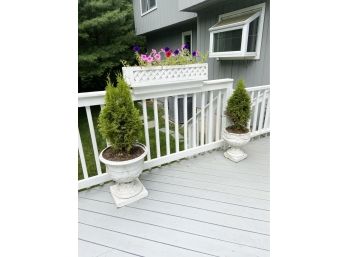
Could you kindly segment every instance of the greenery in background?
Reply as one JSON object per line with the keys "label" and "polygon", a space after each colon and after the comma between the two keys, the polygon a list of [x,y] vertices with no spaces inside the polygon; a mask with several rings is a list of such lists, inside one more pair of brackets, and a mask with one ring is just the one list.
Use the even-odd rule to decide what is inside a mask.
{"label": "greenery in background", "polygon": [[100,113],[98,121],[98,128],[103,138],[109,142],[110,146],[115,153],[120,153],[129,154],[134,145],[138,139],[141,127],[141,122],[138,109],[135,108],[132,98],[130,88],[123,78],[122,74],[117,74],[117,87],[115,87],[108,77],[105,98],[105,106]]}
{"label": "greenery in background", "polygon": [[[144,38],[135,36],[133,13],[131,0],[79,0],[78,7],[78,64],[79,92],[104,90],[105,80],[108,74],[115,74],[115,71],[120,71],[122,66],[120,59],[125,60],[131,64],[135,64],[135,58],[132,49],[132,45],[144,45]],[[115,77],[110,78],[114,81]]]}
{"label": "greenery in background", "polygon": [[[85,157],[88,174],[90,177],[97,175],[97,171],[95,161],[89,128],[85,108],[81,106],[78,110],[78,121],[79,129]],[[156,158],[157,154],[156,152],[155,129],[150,127],[149,132],[150,148],[151,158]],[[97,129],[95,129],[95,133],[99,154],[106,146],[106,142],[101,135]],[[96,126],[99,114],[101,110],[100,106],[91,106],[91,110],[93,121],[94,126]],[[166,155],[166,144],[165,133],[160,132],[160,136],[161,156]],[[153,103],[148,101],[147,104],[147,108],[148,120],[149,122],[154,120],[154,114]],[[163,117],[164,113],[164,109],[159,105],[158,108],[159,128],[164,128],[165,121]],[[142,125],[139,137],[139,142],[145,145],[144,127],[142,122]],[[170,135],[170,152],[173,153],[175,152],[175,139]],[[78,180],[83,179],[83,174],[81,164],[79,158],[78,167]],[[139,111],[140,115],[142,115],[142,107],[141,102],[137,103],[135,101],[135,106]],[[184,146],[181,140],[179,146],[180,150],[184,150]],[[174,131],[174,124],[170,123],[170,131]],[[105,166],[101,163],[102,172],[105,173]],[[183,128],[179,129],[179,133],[183,135]]]}
{"label": "greenery in background", "polygon": [[226,113],[227,117],[231,120],[232,124],[231,129],[237,131],[244,133],[248,131],[247,124],[251,114],[251,100],[249,95],[245,88],[245,84],[244,80],[239,80],[237,83],[232,95],[229,99],[227,104]]}

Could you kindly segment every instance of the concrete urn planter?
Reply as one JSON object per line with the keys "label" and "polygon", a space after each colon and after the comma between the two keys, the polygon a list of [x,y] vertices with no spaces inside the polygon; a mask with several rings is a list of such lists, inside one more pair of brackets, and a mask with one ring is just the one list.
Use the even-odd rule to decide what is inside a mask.
{"label": "concrete urn planter", "polygon": [[250,132],[242,134],[232,133],[228,132],[225,127],[222,136],[224,140],[231,148],[227,150],[224,154],[225,157],[235,162],[238,162],[246,158],[247,158],[247,154],[239,147],[246,145],[249,142],[251,138],[251,134]]}
{"label": "concrete urn planter", "polygon": [[106,170],[109,175],[116,183],[116,184],[110,187],[110,190],[114,200],[117,207],[121,207],[136,201],[147,196],[148,192],[138,178],[143,170],[144,164],[144,159],[147,154],[147,149],[144,145],[140,144],[135,145],[144,149],[144,152],[139,156],[131,160],[123,161],[111,161],[104,158],[103,155],[104,151],[108,148],[106,148],[102,151],[99,156],[100,161],[106,165]]}

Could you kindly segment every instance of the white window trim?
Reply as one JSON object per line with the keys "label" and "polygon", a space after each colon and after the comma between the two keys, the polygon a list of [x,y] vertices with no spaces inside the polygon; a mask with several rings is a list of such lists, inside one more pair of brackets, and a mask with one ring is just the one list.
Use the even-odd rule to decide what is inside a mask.
{"label": "white window trim", "polygon": [[[265,10],[265,3],[257,5],[220,15],[218,21],[219,22],[224,18],[236,16],[240,15],[247,12],[259,11],[244,21],[236,23],[224,25],[219,27],[212,27],[209,29],[210,33],[209,58],[230,59],[260,59],[260,54],[262,39],[263,29]],[[241,49],[240,51],[218,52],[213,52],[214,42],[214,34],[217,33],[227,31],[235,30],[237,29],[242,29],[242,36]],[[259,16],[258,32],[255,52],[247,52],[247,44],[249,29],[249,23]]]}
{"label": "white window trim", "polygon": [[143,11],[142,4],[142,0],[139,0],[140,4],[140,10],[141,16],[143,16],[157,9],[157,0],[155,1],[156,3],[156,5],[150,9],[145,12],[141,12]]}
{"label": "white window trim", "polygon": [[192,47],[193,39],[192,34],[192,30],[184,32],[182,32],[182,44],[184,44],[184,37],[188,35],[190,35],[191,38],[190,43],[190,48],[191,52],[193,51]]}

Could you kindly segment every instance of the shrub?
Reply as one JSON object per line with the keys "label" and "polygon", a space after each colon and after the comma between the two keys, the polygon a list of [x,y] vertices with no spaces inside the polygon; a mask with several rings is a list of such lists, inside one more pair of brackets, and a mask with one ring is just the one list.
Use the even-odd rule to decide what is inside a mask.
{"label": "shrub", "polygon": [[129,87],[123,78],[121,74],[117,74],[117,86],[116,88],[108,77],[107,82],[105,100],[105,105],[100,114],[98,120],[98,128],[101,134],[109,143],[112,150],[116,153],[125,153],[129,154],[133,146],[136,142],[139,136],[142,124],[139,116],[139,112],[134,105]]}
{"label": "shrub", "polygon": [[245,88],[245,84],[244,80],[239,80],[236,85],[235,89],[231,97],[229,98],[226,110],[226,114],[232,123],[231,129],[235,132],[245,133],[248,132],[247,124],[251,114],[251,100],[249,95]]}

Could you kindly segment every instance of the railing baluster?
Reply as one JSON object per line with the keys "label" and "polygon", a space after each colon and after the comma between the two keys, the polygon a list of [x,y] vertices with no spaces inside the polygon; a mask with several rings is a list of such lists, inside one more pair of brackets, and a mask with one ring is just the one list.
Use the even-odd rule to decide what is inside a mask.
{"label": "railing baluster", "polygon": [[196,93],[194,93],[192,99],[192,130],[193,131],[192,136],[192,147],[196,147],[197,143],[195,142],[197,142],[196,135],[196,125],[197,121],[196,112]]}
{"label": "railing baluster", "polygon": [[270,117],[269,119],[270,113],[270,93],[268,90],[268,95],[266,114],[265,120],[264,129],[268,129],[269,127],[269,121]]}
{"label": "railing baluster", "polygon": [[213,109],[214,105],[213,98],[213,91],[210,91],[209,94],[209,119],[208,124],[209,128],[208,133],[208,143],[211,143],[213,140],[213,125],[214,121],[213,116]]}
{"label": "railing baluster", "polygon": [[201,132],[201,137],[200,141],[201,141],[200,145],[204,145],[204,141],[205,131],[204,133],[205,129],[204,130],[205,123],[204,125],[205,121],[204,117],[205,113],[205,92],[202,92],[201,97],[201,129],[200,134]]}
{"label": "railing baluster", "polygon": [[222,103],[222,114],[221,123],[222,129],[220,130],[224,130],[227,126],[227,121],[225,113],[227,104],[227,98],[228,90],[225,90],[224,94],[223,92]]}
{"label": "railing baluster", "polygon": [[[106,104],[101,104],[100,107],[101,111],[105,105]],[[109,147],[110,145],[106,139],[106,146]]]}
{"label": "railing baluster", "polygon": [[215,137],[215,141],[218,141],[220,138],[220,134],[221,112],[221,99],[222,93],[221,95],[221,90],[219,90],[218,92],[217,105],[216,120]]}
{"label": "railing baluster", "polygon": [[144,99],[143,101],[142,99],[143,111],[144,129],[145,135],[145,139],[146,145],[148,152],[147,156],[147,160],[151,160],[151,155],[150,142],[149,138],[148,123],[147,109],[146,104],[146,99]]}
{"label": "railing baluster", "polygon": [[184,97],[184,149],[186,150],[188,148],[187,145],[188,140],[187,135],[187,94],[185,94]]}
{"label": "railing baluster", "polygon": [[250,96],[251,100],[251,105],[250,109],[251,107],[251,112],[250,117],[248,123],[248,128],[250,132],[251,124],[251,120],[253,112],[253,103],[254,95],[254,91],[252,91]]}
{"label": "railing baluster", "polygon": [[169,155],[170,153],[170,140],[169,125],[168,108],[168,97],[165,97],[164,103],[165,119],[165,125],[166,141],[166,154]]}
{"label": "railing baluster", "polygon": [[177,94],[174,98],[174,108],[175,124],[175,140],[176,152],[179,152],[179,136],[178,119],[178,98]]}
{"label": "railing baluster", "polygon": [[260,115],[258,126],[258,130],[261,130],[263,127],[264,120],[262,119],[264,119],[265,109],[266,99],[267,93],[266,91],[268,90],[264,90],[263,95],[262,102],[261,106]]}
{"label": "railing baluster", "polygon": [[258,103],[260,96],[261,91],[258,91],[257,96],[255,102],[255,107],[253,117],[253,123],[252,132],[256,131],[256,127],[257,119],[259,115],[258,116],[259,103]]}
{"label": "railing baluster", "polygon": [[88,178],[88,173],[86,165],[85,156],[84,157],[83,147],[81,141],[80,133],[78,130],[78,148],[80,159],[82,169],[84,177],[84,178]]}
{"label": "railing baluster", "polygon": [[159,129],[158,112],[157,98],[154,98],[154,113],[155,127],[155,131],[156,147],[157,158],[159,158],[161,155],[160,144]]}
{"label": "railing baluster", "polygon": [[90,106],[85,106],[87,117],[89,128],[92,144],[96,166],[98,175],[100,175],[102,174],[101,167],[99,159],[98,149],[96,140],[94,128],[92,116],[90,108]]}

